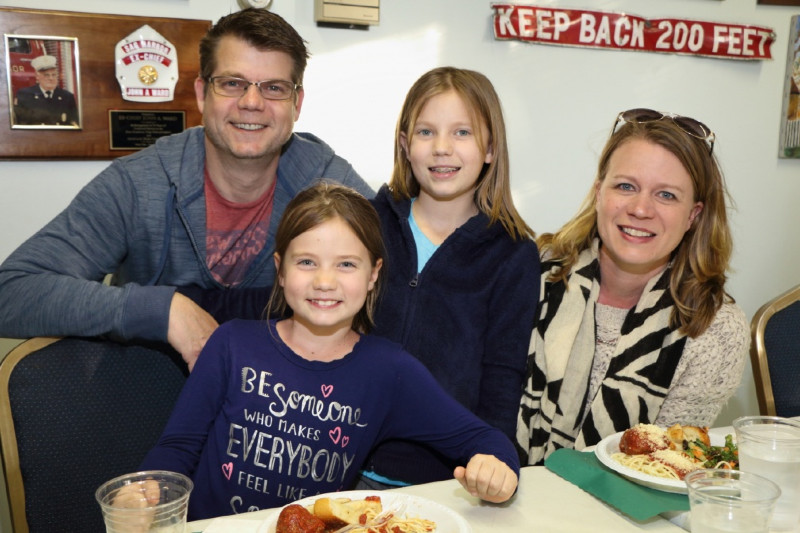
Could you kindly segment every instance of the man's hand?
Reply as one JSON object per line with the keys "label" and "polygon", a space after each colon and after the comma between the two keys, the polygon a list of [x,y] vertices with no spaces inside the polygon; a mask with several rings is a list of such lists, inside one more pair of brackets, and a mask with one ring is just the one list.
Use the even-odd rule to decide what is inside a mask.
{"label": "man's hand", "polygon": [[517,487],[518,479],[514,471],[501,461],[492,455],[476,454],[471,458],[466,467],[457,467],[454,471],[454,476],[470,494],[492,503],[502,503],[509,499],[514,493]]}
{"label": "man's hand", "polygon": [[170,308],[167,340],[174,349],[179,352],[191,371],[204,345],[212,333],[218,326],[216,320],[208,313],[184,295],[176,292],[173,296]]}

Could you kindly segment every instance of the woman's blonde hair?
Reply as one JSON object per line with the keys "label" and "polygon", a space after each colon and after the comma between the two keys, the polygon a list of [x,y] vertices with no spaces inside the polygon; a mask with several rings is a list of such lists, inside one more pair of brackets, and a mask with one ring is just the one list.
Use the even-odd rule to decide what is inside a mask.
{"label": "woman's blonde hair", "polygon": [[[427,72],[414,83],[407,95],[396,127],[393,171],[389,184],[395,199],[406,199],[419,196],[420,188],[401,142],[401,137],[405,136],[410,146],[417,120],[424,105],[433,97],[452,90],[460,96],[470,111],[477,141],[484,155],[491,149],[493,161],[485,165],[479,177],[474,199],[477,207],[490,218],[490,225],[499,221],[513,239],[535,238],[534,232],[525,222],[514,207],[510,189],[509,161],[504,119],[500,102],[491,82],[479,72],[451,67],[440,67]],[[481,123],[485,123],[489,133],[489,139],[482,139]]]}
{"label": "woman's blonde hair", "polygon": [[731,201],[718,163],[705,141],[690,136],[670,119],[640,123],[627,122],[614,132],[606,144],[599,160],[597,176],[577,215],[556,232],[541,235],[537,242],[543,257],[559,264],[561,268],[550,280],[566,279],[580,252],[589,247],[597,236],[596,191],[607,175],[610,159],[614,152],[625,143],[635,139],[639,139],[661,146],[677,157],[690,176],[693,184],[695,202],[703,202],[703,208],[673,253],[670,277],[670,291],[675,303],[670,325],[695,338],[706,330],[725,301],[734,301],[724,290],[732,249],[732,239],[728,222],[726,201]]}
{"label": "woman's blonde hair", "polygon": [[[290,243],[294,238],[329,220],[338,218],[345,222],[367,249],[372,267],[380,260],[385,261],[385,251],[380,229],[380,221],[376,211],[366,198],[353,189],[338,184],[322,181],[297,194],[288,204],[277,229],[275,241],[275,252],[280,258],[284,258]],[[381,267],[372,290],[369,291],[364,305],[354,317],[352,329],[363,334],[369,333],[374,326],[374,316],[375,308],[383,287],[386,269]],[[289,310],[283,289],[278,281],[279,277],[283,275],[285,262],[281,261],[271,293],[267,309],[278,316],[284,316]]]}

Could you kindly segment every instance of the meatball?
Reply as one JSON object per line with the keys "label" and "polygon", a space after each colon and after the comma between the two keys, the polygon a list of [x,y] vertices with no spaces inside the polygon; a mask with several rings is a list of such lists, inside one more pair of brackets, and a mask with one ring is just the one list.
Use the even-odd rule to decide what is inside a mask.
{"label": "meatball", "polygon": [[655,451],[670,448],[670,440],[665,431],[657,426],[649,424],[637,424],[623,433],[619,443],[620,451],[626,454],[631,455],[649,454]]}
{"label": "meatball", "polygon": [[276,527],[276,533],[323,533],[326,527],[323,521],[311,513],[303,506],[296,504],[292,504],[285,507],[280,513]]}

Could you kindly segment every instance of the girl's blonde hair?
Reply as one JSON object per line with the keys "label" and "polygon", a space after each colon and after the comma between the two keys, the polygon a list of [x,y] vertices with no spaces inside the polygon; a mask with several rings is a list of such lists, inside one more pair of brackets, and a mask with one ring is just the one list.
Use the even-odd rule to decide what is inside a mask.
{"label": "girl's blonde hair", "polygon": [[474,200],[478,209],[488,216],[491,224],[499,221],[510,236],[516,240],[528,237],[534,238],[535,234],[518,213],[514,205],[510,190],[509,161],[505,127],[501,104],[492,84],[482,73],[451,67],[440,67],[427,72],[414,83],[407,95],[396,127],[393,172],[389,185],[396,200],[419,196],[420,188],[401,143],[401,136],[405,135],[410,146],[416,122],[423,107],[432,97],[452,90],[458,94],[470,110],[473,126],[485,123],[489,132],[489,139],[482,139],[481,127],[474,127],[477,141],[484,155],[491,149],[493,162],[484,165],[484,169],[479,177]]}
{"label": "girl's blonde hair", "polygon": [[543,257],[559,264],[561,268],[550,280],[565,280],[582,250],[588,248],[597,235],[596,190],[606,177],[611,157],[616,150],[625,143],[635,139],[639,139],[661,146],[677,157],[690,176],[693,184],[695,202],[703,202],[703,208],[672,254],[672,267],[670,275],[670,291],[675,303],[670,323],[692,338],[706,331],[724,301],[734,301],[724,290],[732,249],[732,239],[728,223],[726,200],[730,201],[721,170],[705,141],[690,136],[672,121],[666,119],[641,123],[629,122],[622,125],[608,140],[599,160],[597,176],[577,215],[554,234],[542,234],[537,242]]}
{"label": "girl's blonde hair", "polygon": [[[377,213],[367,199],[353,189],[338,184],[322,181],[297,194],[288,204],[279,224],[276,235],[275,252],[280,258],[284,258],[290,243],[294,238],[329,220],[338,218],[345,222],[367,249],[372,267],[380,260],[385,261],[385,251],[380,229],[380,221]],[[356,331],[363,334],[369,333],[374,326],[374,315],[376,304],[383,287],[386,268],[381,268],[373,288],[368,293],[365,303],[354,317],[352,327]],[[277,279],[283,274],[285,262],[281,261],[272,290],[267,309],[281,317],[289,311],[283,289]]]}

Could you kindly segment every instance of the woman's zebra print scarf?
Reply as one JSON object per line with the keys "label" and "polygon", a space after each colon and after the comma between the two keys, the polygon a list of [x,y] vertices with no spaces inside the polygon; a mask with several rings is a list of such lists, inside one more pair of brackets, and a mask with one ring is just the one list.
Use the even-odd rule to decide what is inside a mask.
{"label": "woman's zebra print scarf", "polygon": [[[538,323],[532,334],[526,379],[518,418],[517,441],[521,455],[530,464],[537,464],[553,451],[562,447],[579,449],[596,444],[605,436],[624,430],[638,423],[653,423],[665,398],[687,338],[669,325],[673,301],[668,289],[670,268],[649,281],[638,303],[626,316],[609,368],[595,397],[587,398],[590,374],[595,350],[595,305],[599,292],[598,240],[592,247],[582,252],[566,283],[547,281],[548,275],[559,268],[557,264],[545,261],[542,266],[542,290]],[[586,402],[590,402],[589,410],[584,418]]]}

